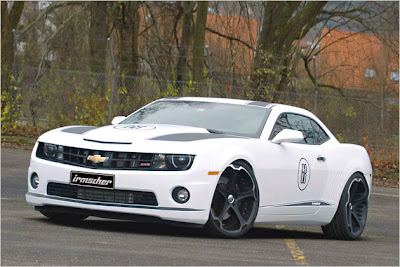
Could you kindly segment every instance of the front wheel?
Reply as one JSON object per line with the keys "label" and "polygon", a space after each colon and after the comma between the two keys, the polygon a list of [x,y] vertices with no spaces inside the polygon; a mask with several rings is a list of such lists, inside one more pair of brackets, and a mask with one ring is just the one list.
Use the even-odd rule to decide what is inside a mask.
{"label": "front wheel", "polygon": [[210,211],[209,219],[206,226],[211,233],[220,237],[229,238],[236,238],[242,236],[250,230],[255,220],[259,206],[259,195],[256,180],[253,172],[250,166],[244,162],[234,162],[228,166],[222,174],[218,182],[213,198]]}
{"label": "front wheel", "polygon": [[369,192],[367,183],[363,175],[359,173],[355,173],[350,178],[346,184],[340,200],[338,208],[334,217],[328,225],[322,227],[324,234],[329,238],[348,240],[355,240],[361,235],[365,227],[367,218],[368,202],[368,198]]}

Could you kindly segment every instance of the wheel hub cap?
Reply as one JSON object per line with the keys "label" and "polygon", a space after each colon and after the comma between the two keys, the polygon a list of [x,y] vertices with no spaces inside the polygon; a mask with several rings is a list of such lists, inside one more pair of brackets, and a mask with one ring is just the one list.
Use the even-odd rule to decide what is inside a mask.
{"label": "wheel hub cap", "polygon": [[235,200],[232,194],[230,194],[227,199],[230,204],[234,203],[234,199]]}

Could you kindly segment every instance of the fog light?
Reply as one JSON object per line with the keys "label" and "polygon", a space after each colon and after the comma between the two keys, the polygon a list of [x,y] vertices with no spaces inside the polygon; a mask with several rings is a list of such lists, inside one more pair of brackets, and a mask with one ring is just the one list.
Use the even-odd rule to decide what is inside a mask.
{"label": "fog light", "polygon": [[181,204],[185,203],[189,200],[190,196],[190,194],[189,192],[186,188],[182,187],[177,187],[173,190],[172,195],[173,199],[178,203]]}
{"label": "fog light", "polygon": [[38,173],[33,172],[35,173],[32,173],[30,181],[31,183],[32,188],[35,189],[38,187],[39,183],[39,178],[37,174]]}

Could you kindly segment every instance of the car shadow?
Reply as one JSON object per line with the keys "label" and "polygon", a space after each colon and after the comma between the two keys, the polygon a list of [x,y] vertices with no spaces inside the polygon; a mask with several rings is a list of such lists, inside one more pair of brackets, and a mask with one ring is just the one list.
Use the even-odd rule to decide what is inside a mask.
{"label": "car shadow", "polygon": [[[119,233],[167,236],[194,238],[208,238],[212,239],[217,237],[210,236],[206,230],[202,228],[181,227],[160,223],[147,223],[128,221],[124,221],[108,219],[88,219],[78,223],[70,224],[65,224],[54,222],[47,218],[41,218],[35,217],[28,219],[37,223],[49,224],[54,225],[59,225],[65,227],[70,227]],[[290,229],[281,229],[270,227],[264,228],[254,227],[244,236],[240,239],[326,239],[322,232],[318,232]]]}

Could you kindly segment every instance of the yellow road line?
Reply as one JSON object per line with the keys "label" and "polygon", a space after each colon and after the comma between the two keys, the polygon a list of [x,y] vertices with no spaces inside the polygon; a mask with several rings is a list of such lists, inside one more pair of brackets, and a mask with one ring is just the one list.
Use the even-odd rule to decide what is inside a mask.
{"label": "yellow road line", "polygon": [[309,265],[306,260],[303,252],[302,251],[293,239],[284,239],[284,241],[288,247],[291,253],[292,257],[297,265],[307,266]]}
{"label": "yellow road line", "polygon": [[[308,262],[306,260],[303,252],[296,243],[293,239],[284,239],[285,244],[286,244],[289,249],[291,253],[292,257],[297,265],[308,266],[309,266]],[[284,225],[275,225],[275,227],[269,226],[271,227],[265,226],[256,226],[257,228],[276,229],[295,230],[293,229],[286,229]],[[307,231],[302,231],[305,232],[309,232]]]}

